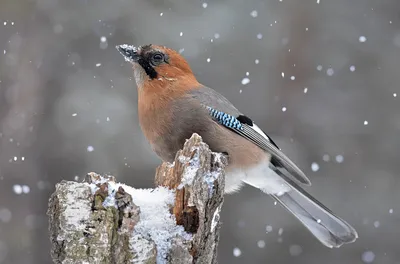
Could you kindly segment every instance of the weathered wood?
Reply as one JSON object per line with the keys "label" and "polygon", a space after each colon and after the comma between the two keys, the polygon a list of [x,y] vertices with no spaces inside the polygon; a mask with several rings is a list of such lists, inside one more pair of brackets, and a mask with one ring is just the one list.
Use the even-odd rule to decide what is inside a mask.
{"label": "weathered wood", "polygon": [[48,211],[50,236],[52,246],[51,253],[54,263],[166,263],[216,263],[219,237],[219,214],[223,202],[224,184],[224,168],[227,162],[223,155],[211,152],[200,136],[194,134],[185,144],[183,149],[179,151],[173,164],[163,163],[157,168],[156,181],[157,189],[138,190],[122,184],[117,184],[113,176],[101,176],[95,173],[89,173],[84,182],[62,181],[56,185],[56,189],[50,198]]}

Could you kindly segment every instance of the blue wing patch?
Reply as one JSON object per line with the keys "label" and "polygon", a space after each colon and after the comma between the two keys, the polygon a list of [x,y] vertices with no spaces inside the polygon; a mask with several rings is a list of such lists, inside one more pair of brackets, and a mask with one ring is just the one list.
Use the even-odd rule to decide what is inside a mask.
{"label": "blue wing patch", "polygon": [[233,116],[217,110],[207,106],[207,108],[209,112],[210,115],[222,125],[223,125],[229,128],[234,129],[243,130],[243,126],[239,120]]}

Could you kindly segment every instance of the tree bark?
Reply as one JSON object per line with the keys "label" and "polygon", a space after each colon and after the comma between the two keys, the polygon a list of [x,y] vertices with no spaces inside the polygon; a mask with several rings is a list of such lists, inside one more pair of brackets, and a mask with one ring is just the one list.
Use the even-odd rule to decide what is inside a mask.
{"label": "tree bark", "polygon": [[63,181],[57,184],[55,192],[50,197],[48,210],[50,237],[52,245],[51,254],[54,263],[91,263],[159,263],[217,263],[217,250],[220,224],[219,215],[223,203],[224,185],[224,169],[227,163],[226,157],[218,153],[212,153],[198,134],[193,134],[176,156],[174,163],[162,163],[157,169],[155,180],[157,187],[155,189],[139,190],[116,182],[113,176],[102,176],[92,172],[88,174],[83,182]]}

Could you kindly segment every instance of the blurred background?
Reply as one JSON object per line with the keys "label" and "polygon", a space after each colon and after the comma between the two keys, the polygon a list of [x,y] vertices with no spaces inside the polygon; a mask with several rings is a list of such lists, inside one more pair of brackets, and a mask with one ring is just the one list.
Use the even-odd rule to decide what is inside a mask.
{"label": "blurred background", "polygon": [[200,81],[222,93],[247,115],[253,118],[308,175],[314,184],[309,191],[357,229],[360,237],[355,243],[333,250],[324,247],[286,211],[256,189],[247,186],[239,193],[226,197],[222,214],[223,223],[219,253],[219,263],[327,263],[400,263],[399,239],[400,233],[400,181],[398,177],[400,148],[400,91],[399,87],[400,47],[400,2],[395,0],[334,0],[245,0],[186,1],[182,0],[68,0],[1,0],[0,5],[0,263],[51,263],[46,212],[48,199],[56,183],[62,180],[80,180],[87,172],[112,173],[120,181],[139,188],[152,187],[155,169],[161,162],[152,152],[138,125],[136,88],[130,67],[114,47],[118,44],[163,44],[180,51],[188,60]]}

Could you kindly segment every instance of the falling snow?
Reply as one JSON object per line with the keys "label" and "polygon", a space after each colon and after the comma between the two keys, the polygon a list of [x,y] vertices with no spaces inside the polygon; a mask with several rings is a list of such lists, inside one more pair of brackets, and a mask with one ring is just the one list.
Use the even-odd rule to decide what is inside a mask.
{"label": "falling snow", "polygon": [[237,257],[241,256],[242,253],[240,249],[236,247],[233,249],[233,254],[236,258]]}
{"label": "falling snow", "polygon": [[253,18],[255,18],[259,15],[258,14],[257,10],[253,10],[250,14]]}
{"label": "falling snow", "polygon": [[312,172],[313,171],[315,172],[319,170],[319,164],[315,162],[314,161],[311,165]]}
{"label": "falling snow", "polygon": [[365,36],[360,36],[359,38],[359,42],[364,43],[362,42],[366,42],[366,40],[367,40]]}
{"label": "falling snow", "polygon": [[87,149],[88,152],[93,152],[94,151],[94,147],[92,146],[88,146]]}
{"label": "falling snow", "polygon": [[264,248],[266,244],[264,240],[260,240],[257,242],[257,246],[260,248]]}
{"label": "falling snow", "polygon": [[361,258],[364,263],[372,263],[375,259],[375,253],[374,253],[371,251],[365,251],[367,252],[363,252]]}
{"label": "falling snow", "polygon": [[282,112],[286,112],[287,110],[287,108],[286,107],[282,107]]}
{"label": "falling snow", "polygon": [[207,8],[208,4],[207,3],[203,3],[202,6],[203,8]]}
{"label": "falling snow", "polygon": [[243,84],[241,85],[246,85],[250,83],[250,79],[246,77],[244,78],[243,78],[241,82]]}
{"label": "falling snow", "polygon": [[269,233],[273,231],[273,229],[271,225],[267,225],[266,228],[266,233]]}
{"label": "falling snow", "polygon": [[355,70],[355,66],[353,65],[351,66],[349,67],[351,68],[349,68],[351,72],[354,72]]}
{"label": "falling snow", "polygon": [[14,193],[18,194],[22,194],[22,186],[17,184],[18,185],[14,185],[13,188]]}
{"label": "falling snow", "polygon": [[22,192],[26,194],[30,192],[30,187],[26,185],[22,185]]}
{"label": "falling snow", "polygon": [[344,161],[344,157],[341,155],[337,155],[335,158],[336,162],[338,163],[342,163]]}

